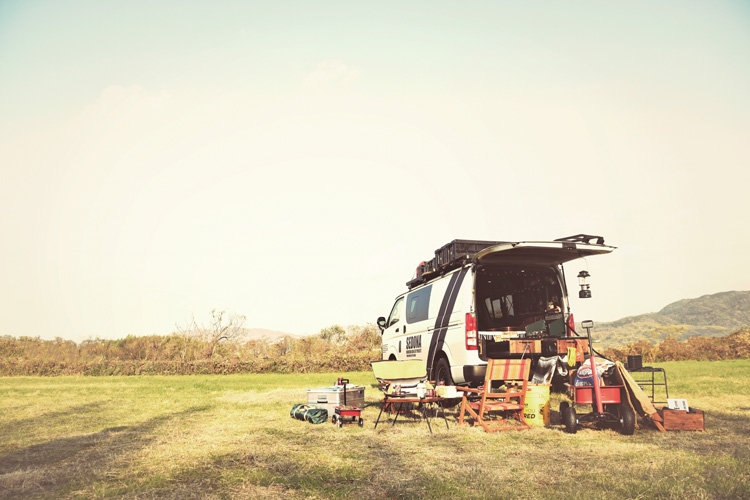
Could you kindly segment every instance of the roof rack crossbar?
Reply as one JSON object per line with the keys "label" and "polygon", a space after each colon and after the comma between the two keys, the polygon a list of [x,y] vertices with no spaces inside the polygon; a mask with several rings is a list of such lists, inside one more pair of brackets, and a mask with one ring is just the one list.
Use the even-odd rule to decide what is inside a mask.
{"label": "roof rack crossbar", "polygon": [[579,243],[591,244],[591,240],[596,240],[594,244],[600,245],[604,245],[604,238],[601,236],[590,235],[584,234],[578,234],[576,235],[570,236],[556,239],[555,241]]}

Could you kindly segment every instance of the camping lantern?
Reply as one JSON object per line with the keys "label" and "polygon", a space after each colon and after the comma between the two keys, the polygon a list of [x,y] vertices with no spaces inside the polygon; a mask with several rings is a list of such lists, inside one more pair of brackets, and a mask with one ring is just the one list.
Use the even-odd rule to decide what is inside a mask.
{"label": "camping lantern", "polygon": [[579,298],[591,298],[591,294],[590,287],[588,280],[590,274],[585,270],[581,270],[578,275],[579,285],[581,288],[579,292]]}

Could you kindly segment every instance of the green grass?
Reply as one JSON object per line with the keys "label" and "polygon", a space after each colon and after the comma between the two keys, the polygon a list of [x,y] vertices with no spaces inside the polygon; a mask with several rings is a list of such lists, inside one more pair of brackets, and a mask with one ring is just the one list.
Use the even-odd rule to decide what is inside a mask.
{"label": "green grass", "polygon": [[[378,393],[370,372],[341,374],[117,377],[0,378],[0,498],[515,498],[750,498],[750,360],[665,363],[671,397],[682,397],[706,412],[706,432],[662,432],[642,427],[630,438],[611,430],[581,430],[575,435],[564,434],[559,426],[487,435],[478,428],[456,426],[456,411],[449,411],[450,430],[436,420],[432,436],[423,422],[411,421],[372,428],[378,412]],[[314,425],[289,418],[292,404],[306,401],[306,389],[330,386],[338,376],[347,376],[353,384],[366,385],[365,426]]]}

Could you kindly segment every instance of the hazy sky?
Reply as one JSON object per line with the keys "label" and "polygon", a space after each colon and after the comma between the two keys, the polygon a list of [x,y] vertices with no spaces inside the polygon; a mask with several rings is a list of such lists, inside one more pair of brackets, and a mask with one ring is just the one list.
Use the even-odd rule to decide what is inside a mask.
{"label": "hazy sky", "polygon": [[567,265],[568,285],[575,292],[577,271],[587,268],[592,276],[592,300],[571,299],[577,319],[609,320],[657,310],[673,301],[722,291],[750,289],[750,172],[750,4],[740,1],[674,2],[424,2],[68,1],[0,0],[0,335],[60,337],[76,340],[170,333],[194,316],[201,323],[215,307],[248,316],[246,326],[306,334],[334,324],[366,324],[387,313],[417,265],[450,239],[545,240],[580,233],[603,235],[616,252]]}

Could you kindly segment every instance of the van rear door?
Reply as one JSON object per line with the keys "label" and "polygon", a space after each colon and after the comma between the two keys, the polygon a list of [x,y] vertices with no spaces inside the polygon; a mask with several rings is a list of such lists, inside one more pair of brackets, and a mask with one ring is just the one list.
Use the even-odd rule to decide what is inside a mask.
{"label": "van rear door", "polygon": [[475,258],[477,262],[488,264],[496,263],[526,265],[559,265],[569,261],[584,257],[609,253],[613,251],[615,247],[605,245],[566,241],[533,241],[529,242],[520,242],[502,243],[485,249],[477,253]]}

